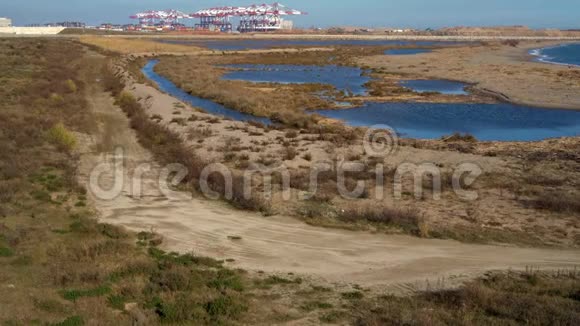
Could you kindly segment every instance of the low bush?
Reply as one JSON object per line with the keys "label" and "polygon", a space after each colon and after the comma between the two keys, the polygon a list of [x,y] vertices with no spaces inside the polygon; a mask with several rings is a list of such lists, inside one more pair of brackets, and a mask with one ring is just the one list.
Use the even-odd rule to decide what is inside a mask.
{"label": "low bush", "polygon": [[296,148],[292,147],[285,147],[285,149],[283,151],[283,158],[286,160],[294,160],[298,154]]}
{"label": "low bush", "polygon": [[12,257],[14,254],[13,250],[9,248],[5,247],[0,247],[0,257]]}
{"label": "low bush", "polygon": [[531,199],[522,200],[525,205],[537,209],[547,210],[559,213],[580,213],[580,193],[572,191],[554,190],[545,189]]}
{"label": "low bush", "polygon": [[339,209],[338,218],[344,221],[353,222],[358,222],[363,221],[400,227],[408,231],[419,233],[419,227],[424,221],[417,209],[409,208],[396,208],[378,205],[359,205],[359,206],[347,208],[340,210]]}
{"label": "low bush", "polygon": [[468,133],[455,133],[449,136],[444,136],[443,135],[442,140],[446,142],[468,142],[473,143],[478,141],[476,137]]}
{"label": "low bush", "polygon": [[466,325],[517,325],[521,324],[534,325],[574,325],[580,323],[580,306],[575,296],[580,282],[576,271],[557,273],[516,273],[492,274],[454,290],[433,290],[406,297],[384,296],[374,300],[361,300],[354,305],[354,325],[398,325],[402,324],[415,325],[437,325],[441,324]]}
{"label": "low bush", "polygon": [[51,142],[61,150],[67,152],[72,152],[75,148],[77,144],[77,139],[62,123],[58,123],[52,127],[48,132],[47,136],[49,141]]}
{"label": "low bush", "polygon": [[505,45],[513,47],[517,47],[520,43],[520,41],[518,40],[512,39],[508,39],[510,40],[506,40],[502,41],[502,45]]}

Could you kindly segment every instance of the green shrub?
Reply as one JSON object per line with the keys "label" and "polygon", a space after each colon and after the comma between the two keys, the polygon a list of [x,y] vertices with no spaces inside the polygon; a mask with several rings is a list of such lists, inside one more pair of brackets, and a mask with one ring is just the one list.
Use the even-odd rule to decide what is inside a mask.
{"label": "green shrub", "polygon": [[46,202],[51,202],[52,200],[50,193],[46,192],[48,191],[40,190],[35,190],[30,193],[30,194],[34,199],[39,201]]}
{"label": "green shrub", "polygon": [[73,80],[69,79],[65,81],[66,86],[71,93],[76,93],[78,89],[77,85],[76,84]]}
{"label": "green shrub", "polygon": [[168,323],[183,324],[184,322],[188,322],[192,324],[206,324],[209,318],[206,310],[200,302],[183,293],[181,293],[171,300],[164,301],[157,298],[154,303],[154,309],[162,323]]}
{"label": "green shrub", "polygon": [[48,130],[47,139],[61,150],[66,152],[70,152],[74,150],[77,145],[77,139],[62,123],[58,123]]}
{"label": "green shrub", "polygon": [[208,287],[217,289],[218,290],[223,291],[227,289],[231,289],[240,292],[244,290],[244,287],[241,279],[238,274],[233,271],[225,269],[221,269],[223,270],[218,271],[217,276],[213,279],[208,282]]}

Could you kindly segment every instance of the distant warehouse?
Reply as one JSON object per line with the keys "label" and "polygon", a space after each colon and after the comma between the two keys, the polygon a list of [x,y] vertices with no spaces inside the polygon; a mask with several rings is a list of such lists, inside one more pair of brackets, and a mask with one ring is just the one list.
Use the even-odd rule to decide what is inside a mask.
{"label": "distant warehouse", "polygon": [[12,20],[8,18],[4,18],[0,17],[0,27],[12,27]]}

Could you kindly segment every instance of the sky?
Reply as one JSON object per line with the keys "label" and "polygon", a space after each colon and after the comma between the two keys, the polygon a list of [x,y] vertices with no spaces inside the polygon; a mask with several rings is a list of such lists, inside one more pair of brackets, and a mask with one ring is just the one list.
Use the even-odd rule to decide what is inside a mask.
{"label": "sky", "polygon": [[[302,27],[356,26],[375,27],[432,28],[455,26],[476,26],[525,25],[535,28],[580,28],[580,0],[402,0],[396,1],[388,0],[279,0],[286,6],[308,12],[310,15],[293,18],[295,25]],[[121,23],[131,22],[128,16],[136,12],[152,9],[176,9],[189,13],[200,9],[224,5],[241,6],[257,3],[262,3],[267,0],[38,0],[0,0],[0,17],[12,17],[14,25],[21,25],[62,21],[82,21],[92,25],[104,22]]]}

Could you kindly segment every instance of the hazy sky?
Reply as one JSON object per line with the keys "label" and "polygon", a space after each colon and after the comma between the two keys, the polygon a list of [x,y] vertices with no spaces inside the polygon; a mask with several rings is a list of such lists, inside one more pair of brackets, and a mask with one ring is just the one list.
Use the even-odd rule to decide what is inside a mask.
{"label": "hazy sky", "polygon": [[[282,0],[281,3],[293,8],[309,12],[308,16],[294,18],[296,25],[305,27],[316,26],[352,25],[374,27],[382,26],[389,27],[413,27],[420,28],[465,25],[524,25],[538,27],[580,28],[580,0],[402,0],[398,1],[384,0]],[[82,21],[91,24],[106,22],[123,23],[130,22],[128,16],[135,12],[150,9],[177,9],[187,12],[193,12],[199,9],[216,6],[227,5],[244,6],[255,2],[262,3],[266,0],[104,0],[0,0],[0,17],[5,16],[12,18],[15,25],[71,20]]]}

